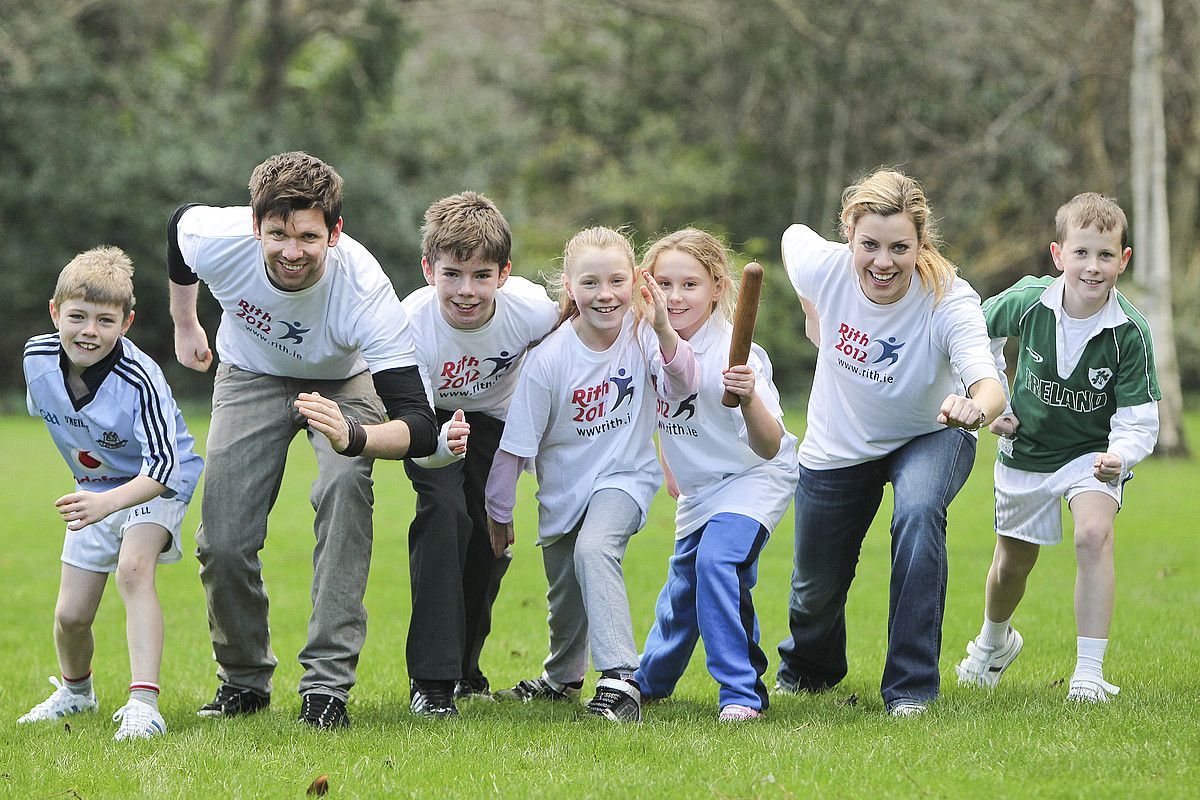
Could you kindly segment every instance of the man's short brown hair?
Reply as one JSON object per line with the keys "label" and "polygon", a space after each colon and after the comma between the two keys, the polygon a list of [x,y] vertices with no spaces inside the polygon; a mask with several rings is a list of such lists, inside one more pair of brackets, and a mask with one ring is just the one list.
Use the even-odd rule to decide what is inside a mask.
{"label": "man's short brown hair", "polygon": [[422,256],[432,270],[439,255],[444,253],[461,262],[469,260],[478,252],[485,262],[494,263],[501,269],[509,263],[511,254],[511,232],[507,221],[491,200],[477,192],[467,191],[438,200],[427,209],[422,230]]}
{"label": "man's short brown hair", "polygon": [[67,301],[78,300],[99,305],[120,307],[127,319],[135,304],[132,277],[134,271],[132,261],[124,251],[114,246],[100,246],[79,254],[61,270],[52,298],[57,309]]}
{"label": "man's short brown hair", "polygon": [[327,228],[332,231],[341,215],[343,179],[334,169],[317,158],[299,150],[271,156],[254,169],[249,184],[252,208],[255,218],[260,224],[268,216],[275,215],[286,221],[293,211],[319,208],[322,212]]}
{"label": "man's short brown hair", "polygon": [[1086,192],[1077,195],[1058,209],[1055,220],[1057,241],[1064,245],[1069,229],[1093,227],[1102,232],[1119,229],[1122,251],[1128,244],[1128,221],[1125,213],[1115,199],[1095,192]]}

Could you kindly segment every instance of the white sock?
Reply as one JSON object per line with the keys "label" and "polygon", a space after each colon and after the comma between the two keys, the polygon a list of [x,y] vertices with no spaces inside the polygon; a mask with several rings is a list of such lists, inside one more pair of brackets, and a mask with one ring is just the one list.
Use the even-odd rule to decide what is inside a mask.
{"label": "white sock", "polygon": [[157,684],[142,681],[131,683],[129,689],[130,699],[139,701],[158,710],[158,700],[160,688]]}
{"label": "white sock", "polygon": [[976,642],[981,647],[994,650],[1004,645],[1007,640],[1011,617],[1000,622],[993,622],[985,615],[984,622]]}
{"label": "white sock", "polygon": [[63,683],[73,694],[85,696],[91,694],[93,688],[92,673],[90,670],[83,678],[75,679],[70,679],[63,675]]}
{"label": "white sock", "polygon": [[1103,662],[1108,640],[1078,636],[1077,641],[1077,662],[1074,677],[1087,676],[1103,679]]}

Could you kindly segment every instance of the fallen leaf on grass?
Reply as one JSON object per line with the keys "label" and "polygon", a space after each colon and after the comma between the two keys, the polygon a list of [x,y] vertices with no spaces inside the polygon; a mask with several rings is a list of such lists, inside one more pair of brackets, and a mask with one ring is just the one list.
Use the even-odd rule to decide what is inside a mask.
{"label": "fallen leaf on grass", "polygon": [[1050,688],[1058,688],[1064,685],[1066,679],[1060,678],[1051,682],[1049,685]]}
{"label": "fallen leaf on grass", "polygon": [[1157,575],[1158,579],[1165,579],[1174,576],[1179,570],[1169,566],[1164,566],[1158,570]]}
{"label": "fallen leaf on grass", "polygon": [[858,704],[858,697],[856,693],[853,693],[845,698],[838,701],[838,705],[850,707],[856,707]]}
{"label": "fallen leaf on grass", "polygon": [[306,792],[307,796],[323,796],[327,794],[329,790],[328,781],[328,775],[320,775],[310,784]]}

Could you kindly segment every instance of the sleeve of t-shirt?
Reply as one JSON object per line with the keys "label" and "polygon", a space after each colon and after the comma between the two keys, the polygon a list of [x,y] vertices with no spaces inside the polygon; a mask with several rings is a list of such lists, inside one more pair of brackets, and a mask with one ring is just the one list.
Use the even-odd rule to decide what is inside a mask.
{"label": "sleeve of t-shirt", "polygon": [[188,203],[180,206],[171,216],[167,226],[167,257],[168,273],[170,281],[178,285],[190,285],[198,282],[199,278],[188,264],[181,249],[179,241],[179,223],[184,214],[190,209],[200,204]]}
{"label": "sleeve of t-shirt", "polygon": [[552,331],[559,318],[559,306],[551,299],[542,285],[525,280],[522,285],[521,297],[522,301],[521,317],[526,325],[526,337],[531,346],[539,342]]}
{"label": "sleeve of t-shirt", "polygon": [[781,247],[784,264],[789,278],[798,296],[820,305],[820,287],[822,283],[845,257],[848,250],[846,244],[826,240],[803,224],[793,224],[783,234]]}
{"label": "sleeve of t-shirt", "polygon": [[1012,286],[985,301],[982,306],[988,333],[991,338],[1004,338],[1019,335],[1020,318],[1028,308],[1027,289],[1031,284],[1032,278],[1027,276]]}
{"label": "sleeve of t-shirt", "polygon": [[1132,322],[1119,329],[1115,335],[1119,336],[1120,354],[1117,370],[1116,403],[1118,407],[1135,406],[1162,399],[1157,377],[1151,335],[1148,327],[1143,327]]}
{"label": "sleeve of t-shirt", "polygon": [[1152,401],[1141,405],[1118,407],[1110,421],[1109,451],[1115,453],[1122,459],[1122,470],[1128,470],[1152,453],[1157,441],[1159,427],[1158,402]]}
{"label": "sleeve of t-shirt", "polygon": [[935,344],[946,354],[964,384],[968,388],[981,379],[989,378],[999,381],[987,328],[980,305],[979,297],[966,281],[960,278],[955,280],[949,291],[934,308],[932,333]]}
{"label": "sleeve of t-shirt", "polygon": [[363,306],[354,323],[353,343],[361,349],[370,371],[374,373],[418,364],[416,348],[408,316],[390,284],[385,280],[363,300]]}
{"label": "sleeve of t-shirt", "polygon": [[114,373],[133,387],[137,399],[132,409],[133,421],[133,434],[141,449],[143,462],[140,472],[175,492],[182,488],[179,454],[176,447],[176,405],[162,374],[137,361],[122,359],[114,368]]}
{"label": "sleeve of t-shirt", "polygon": [[534,360],[533,363],[526,363],[518,379],[506,418],[504,431],[499,447],[514,455],[529,458],[535,457],[549,421],[553,394],[543,373],[542,360]]}

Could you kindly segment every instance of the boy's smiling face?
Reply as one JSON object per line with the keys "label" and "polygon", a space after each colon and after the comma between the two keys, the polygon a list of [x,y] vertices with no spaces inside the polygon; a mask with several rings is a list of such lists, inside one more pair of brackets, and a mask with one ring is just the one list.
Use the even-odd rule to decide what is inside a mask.
{"label": "boy's smiling face", "polygon": [[1082,228],[1072,227],[1066,232],[1063,243],[1051,242],[1050,250],[1055,266],[1064,275],[1064,289],[1063,308],[1069,316],[1079,319],[1090,317],[1104,307],[1119,275],[1124,272],[1132,252],[1130,247],[1121,248],[1121,231],[1116,229],[1101,231],[1092,226]]}
{"label": "boy's smiling face", "polygon": [[87,368],[99,363],[111,353],[118,339],[128,331],[134,316],[132,311],[126,316],[121,306],[95,303],[76,299],[63,301],[59,306],[50,301],[50,314],[59,333],[60,341],[75,374],[80,374]]}
{"label": "boy's smiling face", "polygon": [[446,322],[456,329],[469,330],[480,328],[491,319],[495,311],[495,296],[498,289],[504,285],[511,270],[511,262],[501,266],[494,262],[486,262],[478,251],[465,261],[459,261],[447,252],[439,253],[434,263],[430,264],[427,259],[422,258],[422,268],[427,283],[435,288],[441,313]]}

